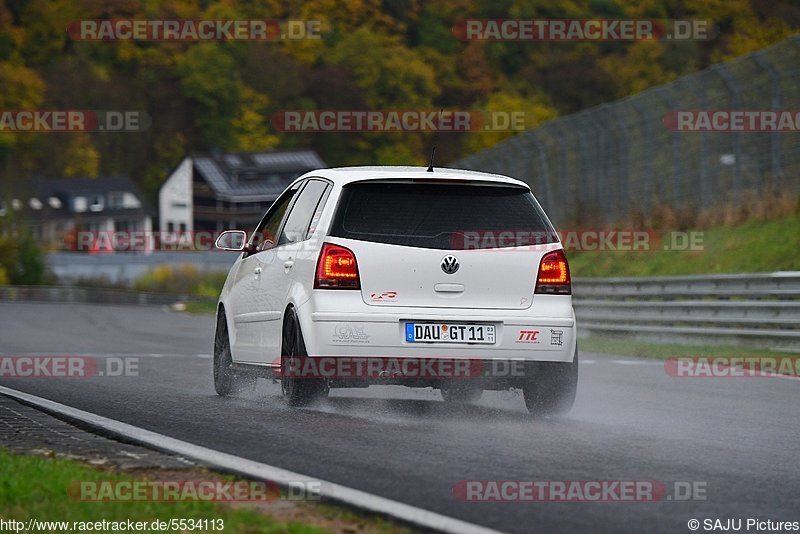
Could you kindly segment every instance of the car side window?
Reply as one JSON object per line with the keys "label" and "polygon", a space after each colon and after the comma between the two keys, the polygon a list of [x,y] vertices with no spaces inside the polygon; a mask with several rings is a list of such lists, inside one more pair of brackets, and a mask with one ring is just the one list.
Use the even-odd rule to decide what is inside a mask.
{"label": "car side window", "polygon": [[305,239],[313,216],[320,202],[328,187],[328,183],[318,180],[311,179],[306,185],[300,193],[287,218],[278,242],[278,246],[288,243],[294,243]]}
{"label": "car side window", "polygon": [[326,189],[323,195],[319,201],[308,226],[305,235],[305,239],[309,239],[316,229],[321,217],[323,209],[326,203],[331,191],[331,187],[329,185]]}
{"label": "car side window", "polygon": [[251,239],[251,243],[257,251],[267,250],[274,247],[277,240],[277,234],[281,224],[292,200],[295,196],[300,187],[299,183],[298,185],[287,191],[273,203],[256,229]]}

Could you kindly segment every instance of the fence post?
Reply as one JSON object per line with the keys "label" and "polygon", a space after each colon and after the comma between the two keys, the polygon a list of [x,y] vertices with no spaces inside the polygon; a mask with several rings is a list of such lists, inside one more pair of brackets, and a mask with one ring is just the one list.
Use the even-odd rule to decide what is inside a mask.
{"label": "fence post", "polygon": [[555,206],[555,204],[550,183],[549,166],[547,162],[547,150],[543,143],[536,134],[536,131],[531,131],[529,137],[537,149],[538,155],[538,163],[539,173],[542,178],[542,184],[544,185],[545,191],[544,192],[548,207],[548,212],[552,212]]}
{"label": "fence post", "polygon": [[[709,140],[710,132],[704,131],[700,133],[701,139],[700,162],[700,187],[699,204],[701,208],[707,206],[707,202],[709,198],[709,186],[708,182],[709,178]],[[705,91],[698,88],[696,80],[699,79],[700,73],[692,76],[687,76],[682,79],[689,88],[692,93],[697,97],[702,110],[708,110],[708,101]]]}
{"label": "fence post", "polygon": [[[575,179],[574,184],[578,201],[578,208],[585,213],[589,209],[590,203],[588,199],[589,183],[590,178],[589,173],[590,166],[588,154],[588,145],[587,136],[591,134],[584,125],[576,126],[575,123],[584,123],[586,120],[581,120],[573,115],[568,118],[568,124],[573,130],[577,132],[578,140],[578,150],[580,158],[580,173]],[[591,179],[596,181],[593,174]]]}
{"label": "fence post", "polygon": [[641,199],[644,208],[648,208],[652,206],[653,190],[653,124],[648,115],[641,107],[641,98],[637,95],[630,100],[633,109],[641,116],[645,138],[643,143],[644,151],[644,199]]}
{"label": "fence post", "polygon": [[519,145],[521,144],[521,136],[517,135],[509,139],[503,145],[506,150],[507,155],[505,159],[506,161],[506,168],[500,173],[526,182],[526,175],[525,154]]}
{"label": "fence post", "polygon": [[[569,196],[573,192],[569,186],[567,178],[567,144],[561,127],[565,121],[553,121],[547,124],[553,128],[551,128],[556,138],[558,153],[558,173],[554,185],[557,189],[558,193],[559,205],[564,206],[568,201]],[[562,206],[562,213],[568,213]],[[573,199],[575,195],[571,195]]]}
{"label": "fence post", "polygon": [[621,106],[616,105],[609,108],[610,112],[616,115],[616,122],[619,134],[617,140],[620,157],[620,161],[618,165],[621,185],[622,203],[626,205],[627,210],[631,204],[630,193],[630,159],[628,137],[627,133],[628,129],[625,123],[622,119],[622,113],[618,111]]}
{"label": "fence post", "polygon": [[[765,59],[763,52],[758,52],[752,55],[754,60],[769,75],[771,82],[771,106],[773,111],[777,111],[781,108],[782,104],[780,82],[780,75],[775,67]],[[781,161],[781,133],[777,130],[770,133],[771,163],[772,186],[777,191],[776,182],[783,182],[783,175]],[[759,183],[759,190],[763,190],[763,184]]]}
{"label": "fence post", "polygon": [[[602,222],[607,222],[610,214],[608,199],[608,183],[605,165],[607,157],[605,132],[603,126],[594,118],[595,109],[590,109],[582,114],[595,132],[593,139],[595,162],[594,168],[596,172],[594,188],[596,205],[594,209],[598,209],[602,206],[604,221]],[[601,190],[603,193],[601,198]]]}
{"label": "fence post", "polygon": [[[671,140],[673,179],[672,195],[673,203],[673,208],[677,208],[682,204],[683,196],[683,191],[681,182],[683,176],[681,146],[681,132],[677,131],[671,133]],[[663,87],[659,87],[654,91],[666,104],[668,111],[677,111],[677,105],[676,101],[669,91]]]}
{"label": "fence post", "polygon": [[[741,136],[740,132],[736,131],[732,133],[733,137],[734,153],[734,195],[736,200],[740,200],[741,196],[742,181],[741,170],[741,157],[742,153],[741,146]],[[732,97],[732,108],[738,110],[741,106],[741,97],[738,85],[733,77],[724,64],[716,64],[711,67],[712,70],[718,73],[723,80]]]}

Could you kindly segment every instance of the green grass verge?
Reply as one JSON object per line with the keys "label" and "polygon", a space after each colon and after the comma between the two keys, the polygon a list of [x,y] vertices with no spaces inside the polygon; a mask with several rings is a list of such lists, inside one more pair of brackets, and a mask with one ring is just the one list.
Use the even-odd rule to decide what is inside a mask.
{"label": "green grass verge", "polygon": [[582,338],[578,341],[581,352],[595,352],[615,355],[630,356],[644,358],[665,359],[671,357],[683,356],[702,357],[727,356],[737,357],[744,356],[766,356],[785,357],[790,353],[758,349],[750,347],[733,346],[662,344],[651,342],[610,338],[599,336],[593,336],[586,338]]}
{"label": "green grass verge", "polygon": [[[76,500],[69,495],[70,484],[76,481],[112,481],[135,480],[130,476],[98,470],[73,461],[34,456],[19,455],[0,449],[0,518],[22,521],[33,519],[44,521],[91,522],[104,520],[111,521],[145,521],[179,519],[224,520],[224,532],[253,532],[303,534],[313,534],[327,532],[316,526],[295,522],[284,523],[275,521],[251,509],[236,508],[216,503],[193,501],[169,502],[85,502]],[[349,511],[333,512],[336,508],[326,505],[316,512],[327,517],[335,517],[358,524],[364,524],[364,519]],[[379,520],[369,519],[379,530],[394,531],[389,524]]]}
{"label": "green grass verge", "polygon": [[193,314],[212,314],[216,313],[217,301],[191,301],[185,303],[185,308],[183,311]]}
{"label": "green grass verge", "polygon": [[134,289],[140,291],[180,295],[188,295],[215,299],[219,294],[220,289],[223,285],[227,276],[227,272],[203,272],[196,265],[189,263],[175,265],[160,265],[137,279],[134,283]]}
{"label": "green grass verge", "polygon": [[736,227],[716,227],[703,231],[703,250],[693,251],[666,250],[660,249],[648,251],[605,251],[567,252],[572,275],[578,277],[645,276],[778,271],[785,270],[800,270],[800,214],[786,217],[767,221],[751,221]]}

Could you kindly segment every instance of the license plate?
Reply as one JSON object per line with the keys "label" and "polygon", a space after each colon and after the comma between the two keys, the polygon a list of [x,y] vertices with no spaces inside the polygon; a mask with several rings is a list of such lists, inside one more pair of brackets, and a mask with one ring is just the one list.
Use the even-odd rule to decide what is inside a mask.
{"label": "license plate", "polygon": [[409,323],[405,324],[406,341],[410,343],[423,342],[495,344],[495,326],[484,324],[462,324],[440,323]]}

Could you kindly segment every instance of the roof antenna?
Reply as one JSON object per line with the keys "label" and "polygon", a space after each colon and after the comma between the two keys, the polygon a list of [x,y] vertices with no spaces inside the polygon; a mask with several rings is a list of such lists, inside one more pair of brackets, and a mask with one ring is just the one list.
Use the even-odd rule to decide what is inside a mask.
{"label": "roof antenna", "polygon": [[435,154],[437,146],[439,130],[441,126],[441,123],[443,108],[441,108],[439,114],[439,120],[436,131],[434,132],[433,143],[431,154],[428,167],[426,172],[434,172],[433,166],[434,162]]}
{"label": "roof antenna", "polygon": [[427,167],[427,172],[434,172],[433,167],[434,159],[436,150],[436,146],[435,142],[434,142],[431,153],[431,155],[428,168]]}

